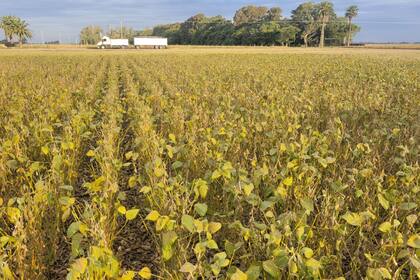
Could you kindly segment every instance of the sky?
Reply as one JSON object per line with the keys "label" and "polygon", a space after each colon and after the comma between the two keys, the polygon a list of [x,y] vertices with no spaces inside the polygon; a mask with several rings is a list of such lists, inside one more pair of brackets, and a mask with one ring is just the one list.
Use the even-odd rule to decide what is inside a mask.
{"label": "sky", "polygon": [[[154,0],[150,1],[142,0],[0,0],[0,15],[15,15],[24,19],[29,23],[34,35],[32,42],[52,41],[57,40],[66,43],[73,43],[77,41],[79,32],[82,27],[93,24],[102,26],[105,31],[110,26],[119,26],[121,21],[127,26],[139,30],[161,24],[184,21],[189,17],[200,12],[209,16],[222,15],[231,20],[237,8],[247,5],[261,5],[269,7],[278,6],[282,8],[284,16],[290,16],[290,12],[304,1],[281,0],[277,1],[263,0],[259,1],[229,0]],[[420,0],[333,0],[337,15],[344,15],[346,8],[351,5],[359,6],[359,16],[354,20],[362,28],[355,38],[354,42],[420,42]],[[0,31],[0,39],[4,39],[4,34]]]}

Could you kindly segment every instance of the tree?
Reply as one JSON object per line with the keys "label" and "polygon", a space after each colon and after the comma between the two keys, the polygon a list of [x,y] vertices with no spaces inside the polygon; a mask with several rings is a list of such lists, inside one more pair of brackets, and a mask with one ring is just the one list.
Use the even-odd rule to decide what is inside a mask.
{"label": "tree", "polygon": [[181,24],[179,23],[173,23],[175,24],[159,25],[153,28],[152,36],[158,36],[167,37],[168,39],[168,43],[171,44],[181,44],[183,43],[180,38],[180,32]]}
{"label": "tree", "polygon": [[200,13],[189,18],[183,23],[181,24],[180,29],[180,37],[181,41],[185,44],[191,44],[193,41],[193,36],[194,38],[196,32],[200,29],[200,26],[206,22],[206,17],[204,14]]}
{"label": "tree", "polygon": [[0,28],[3,29],[7,42],[12,42],[13,38],[15,34],[16,26],[17,26],[18,18],[15,16],[3,16],[0,20]]}
{"label": "tree", "polygon": [[319,44],[319,47],[324,47],[325,43],[325,30],[326,26],[330,20],[330,18],[334,16],[335,15],[333,5],[331,2],[325,1],[318,4],[318,13],[319,19],[321,26],[321,32]]}
{"label": "tree", "polygon": [[101,40],[102,31],[101,27],[92,25],[90,26],[84,27],[80,32],[80,40],[81,44],[95,44]]}
{"label": "tree", "polygon": [[120,27],[112,28],[109,31],[108,29],[107,36],[108,36],[115,39],[121,39],[126,38],[124,39],[129,39],[129,41],[133,41],[134,39],[135,33],[133,29],[133,28],[125,26],[118,26]]}
{"label": "tree", "polygon": [[26,21],[19,18],[17,18],[16,22],[15,20],[14,33],[19,39],[19,46],[22,47],[24,41],[28,39],[32,38],[32,33],[29,29],[29,25]]}
{"label": "tree", "polygon": [[234,16],[234,22],[235,26],[239,26],[243,24],[255,23],[256,22],[263,20],[266,15],[267,15],[268,9],[267,7],[259,6],[261,7],[250,5],[249,6],[243,7],[237,11],[236,12]]}
{"label": "tree", "polygon": [[266,14],[265,19],[267,21],[280,21],[282,17],[282,9],[279,7],[272,7],[274,8],[270,8]]}
{"label": "tree", "polygon": [[317,8],[315,4],[311,2],[307,2],[300,5],[294,10],[292,12],[292,21],[294,25],[300,29],[300,37],[303,41],[305,47],[308,47],[309,43],[315,36],[318,29],[317,16],[318,18],[317,12]]}
{"label": "tree", "polygon": [[355,5],[351,5],[346,11],[345,16],[348,20],[348,29],[347,38],[346,40],[347,46],[350,46],[352,39],[352,19],[358,15],[358,11],[359,11],[358,7]]}

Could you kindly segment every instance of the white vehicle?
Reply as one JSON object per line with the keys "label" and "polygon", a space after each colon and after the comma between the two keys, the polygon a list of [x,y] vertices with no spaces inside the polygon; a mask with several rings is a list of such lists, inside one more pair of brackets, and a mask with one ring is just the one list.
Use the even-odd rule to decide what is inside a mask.
{"label": "white vehicle", "polygon": [[110,48],[128,48],[129,46],[129,40],[127,39],[111,39],[111,38],[107,36],[103,36],[101,41],[97,45],[98,48],[103,48],[101,49]]}
{"label": "white vehicle", "polygon": [[156,49],[167,48],[168,44],[168,38],[149,36],[145,36],[143,37],[138,37],[134,38],[134,44],[135,48],[154,48]]}

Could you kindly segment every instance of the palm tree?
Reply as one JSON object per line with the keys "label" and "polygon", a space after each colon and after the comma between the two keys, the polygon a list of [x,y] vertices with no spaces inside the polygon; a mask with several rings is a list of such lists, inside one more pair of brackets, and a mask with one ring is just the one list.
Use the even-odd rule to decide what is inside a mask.
{"label": "palm tree", "polygon": [[16,34],[14,32],[17,20],[17,17],[13,16],[3,16],[0,20],[0,28],[3,29],[5,36],[7,41],[10,42],[13,40],[13,36]]}
{"label": "palm tree", "polygon": [[351,5],[346,11],[346,13],[345,15],[348,20],[348,27],[347,42],[347,46],[350,46],[352,39],[352,19],[358,15],[359,8],[355,5]]}
{"label": "palm tree", "polygon": [[334,14],[334,10],[333,5],[331,2],[325,1],[321,2],[318,6],[318,11],[319,19],[321,23],[321,34],[320,38],[319,47],[324,47],[325,41],[325,30],[326,26],[330,19]]}
{"label": "palm tree", "polygon": [[29,29],[29,24],[24,20],[18,19],[16,22],[14,30],[14,33],[18,36],[19,40],[19,46],[22,47],[23,42],[27,39],[33,38],[32,37],[32,33]]}

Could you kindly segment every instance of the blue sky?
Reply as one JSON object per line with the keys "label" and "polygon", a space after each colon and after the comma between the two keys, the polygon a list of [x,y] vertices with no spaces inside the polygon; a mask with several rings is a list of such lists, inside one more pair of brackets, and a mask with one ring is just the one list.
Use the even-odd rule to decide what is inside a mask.
{"label": "blue sky", "polygon": [[[64,42],[75,42],[82,27],[91,24],[99,25],[106,29],[111,25],[119,25],[121,18],[125,25],[140,29],[153,26],[157,24],[181,21],[199,12],[203,12],[207,15],[221,15],[231,19],[238,8],[247,5],[281,6],[284,16],[289,16],[291,11],[304,1],[297,1],[285,0],[275,1],[263,0],[259,1],[227,0],[155,0],[151,1],[139,0],[7,0],[0,0],[0,15],[16,15],[28,21],[34,34],[33,42],[56,40],[60,39]],[[359,6],[360,16],[354,21],[362,26],[362,31],[356,36],[355,41],[362,42],[397,42],[401,41],[420,42],[420,0],[335,0],[333,1],[337,13],[342,16],[349,5],[355,4]],[[0,32],[0,38],[4,38],[2,32]]]}

